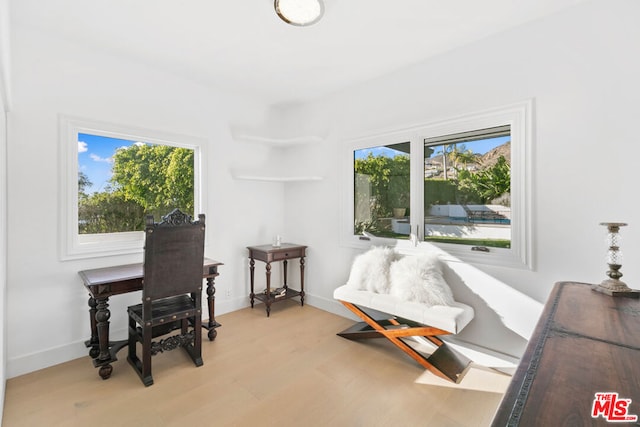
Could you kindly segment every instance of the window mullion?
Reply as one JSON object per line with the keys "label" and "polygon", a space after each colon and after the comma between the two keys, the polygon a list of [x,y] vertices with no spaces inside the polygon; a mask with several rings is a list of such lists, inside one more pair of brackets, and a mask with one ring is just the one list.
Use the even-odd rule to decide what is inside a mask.
{"label": "window mullion", "polygon": [[416,235],[418,242],[423,240],[424,226],[424,193],[423,189],[424,173],[423,153],[424,147],[419,136],[415,135],[411,139],[411,152],[410,163],[411,167],[410,184],[410,215],[411,233]]}

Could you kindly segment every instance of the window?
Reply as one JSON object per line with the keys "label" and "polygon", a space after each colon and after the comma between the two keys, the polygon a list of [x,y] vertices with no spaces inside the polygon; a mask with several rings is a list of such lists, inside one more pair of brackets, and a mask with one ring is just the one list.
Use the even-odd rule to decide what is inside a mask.
{"label": "window", "polygon": [[194,216],[203,211],[202,191],[203,173],[202,166],[204,141],[191,137],[123,128],[112,125],[65,117],[60,118],[61,166],[61,196],[60,201],[61,259],[71,259],[141,252],[143,243],[144,216],[152,213],[156,219],[175,208]]}
{"label": "window", "polygon": [[354,151],[354,229],[356,234],[367,232],[379,236],[399,238],[409,238],[409,221],[405,218],[410,204],[410,141],[378,147],[358,149]]}
{"label": "window", "polygon": [[464,261],[507,266],[532,267],[530,241],[530,190],[531,102],[524,103],[435,123],[358,139],[348,144],[350,162],[344,171],[352,178],[353,186],[345,191],[344,202],[352,213],[343,222],[343,241],[350,245],[391,244],[401,247],[423,249],[433,244]]}
{"label": "window", "polygon": [[470,245],[475,250],[487,251],[489,247],[509,248],[511,244],[511,209],[510,205],[511,181],[511,143],[510,126],[506,125],[487,129],[483,129],[430,138],[424,140],[424,236],[424,241],[447,243],[455,245]]}

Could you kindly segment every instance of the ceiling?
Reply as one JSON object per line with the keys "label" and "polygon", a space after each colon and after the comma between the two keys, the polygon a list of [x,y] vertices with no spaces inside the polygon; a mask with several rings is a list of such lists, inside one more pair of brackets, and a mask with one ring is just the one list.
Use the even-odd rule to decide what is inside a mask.
{"label": "ceiling", "polygon": [[488,36],[562,10],[584,0],[325,0],[325,13],[321,22],[309,27],[295,27],[282,22],[274,12],[273,0],[65,0],[10,0],[11,24],[29,26],[75,40],[90,47],[137,60],[209,86],[245,93],[274,105],[312,100],[362,81],[372,79]]}

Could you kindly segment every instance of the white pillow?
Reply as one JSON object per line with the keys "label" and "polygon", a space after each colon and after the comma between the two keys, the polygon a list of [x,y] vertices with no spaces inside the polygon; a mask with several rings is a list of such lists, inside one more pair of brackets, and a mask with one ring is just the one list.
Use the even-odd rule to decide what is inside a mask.
{"label": "white pillow", "polygon": [[392,263],[390,267],[390,294],[406,301],[419,302],[429,305],[454,305],[453,295],[449,286],[444,279],[442,263],[437,254],[433,253],[426,253],[424,254],[406,256],[399,260]]}
{"label": "white pillow", "polygon": [[362,290],[366,290],[377,293],[388,293],[389,287],[389,269],[392,262],[400,258],[400,255],[391,248],[383,247],[374,247],[364,253],[356,256],[352,264],[349,278],[346,284],[355,289]]}

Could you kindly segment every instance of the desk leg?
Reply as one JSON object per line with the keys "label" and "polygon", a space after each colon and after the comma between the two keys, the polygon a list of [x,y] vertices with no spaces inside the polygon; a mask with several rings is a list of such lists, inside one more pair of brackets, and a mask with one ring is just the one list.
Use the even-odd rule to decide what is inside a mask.
{"label": "desk leg", "polygon": [[304,257],[300,257],[300,275],[301,273],[300,280],[300,287],[301,285],[300,294],[301,306],[304,306],[304,298],[305,294],[304,289],[304,266],[305,262]]}
{"label": "desk leg", "polygon": [[100,353],[96,319],[97,307],[97,300],[90,295],[88,302],[89,307],[90,323],[91,331],[90,340],[84,343],[86,346],[90,348],[89,354],[92,359],[94,359],[99,356]]}
{"label": "desk leg", "polygon": [[250,258],[250,264],[249,262],[250,270],[250,300],[251,308],[255,307],[254,306],[255,293],[254,292],[254,278],[255,262],[254,258]]}
{"label": "desk leg", "polygon": [[270,315],[271,303],[271,289],[270,285],[271,271],[271,263],[267,261],[266,266],[266,295],[265,302],[267,317],[271,316]]}
{"label": "desk leg", "polygon": [[97,310],[96,315],[97,327],[96,327],[99,340],[99,355],[94,361],[94,366],[99,368],[99,374],[102,379],[108,379],[112,372],[112,367],[110,363],[113,361],[110,351],[109,336],[109,324],[110,312],[108,308],[108,298],[97,298]]}
{"label": "desk leg", "polygon": [[208,302],[209,320],[207,325],[201,325],[208,330],[208,337],[211,342],[216,338],[217,334],[217,327],[222,326],[215,319],[215,291],[214,277],[207,277],[207,290]]}
{"label": "desk leg", "polygon": [[285,289],[288,288],[287,283],[287,267],[288,263],[287,259],[284,259],[283,262],[283,286]]}

